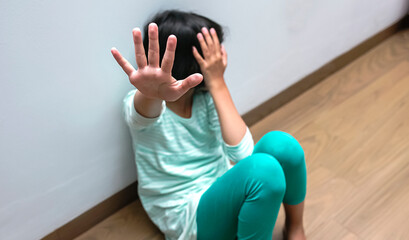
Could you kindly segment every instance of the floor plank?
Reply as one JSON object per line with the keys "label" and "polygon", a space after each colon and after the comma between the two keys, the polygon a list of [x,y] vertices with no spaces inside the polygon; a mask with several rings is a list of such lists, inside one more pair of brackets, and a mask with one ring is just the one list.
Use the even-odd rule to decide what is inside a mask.
{"label": "floor plank", "polygon": [[117,239],[126,240],[163,240],[164,238],[155,225],[150,221],[139,200],[137,200],[114,214],[88,231],[76,238],[78,240],[119,240]]}

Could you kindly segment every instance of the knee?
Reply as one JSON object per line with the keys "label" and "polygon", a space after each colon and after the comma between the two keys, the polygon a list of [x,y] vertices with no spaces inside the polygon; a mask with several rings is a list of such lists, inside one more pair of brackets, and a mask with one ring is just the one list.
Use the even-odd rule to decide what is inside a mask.
{"label": "knee", "polygon": [[284,167],[297,167],[305,164],[305,160],[304,151],[298,141],[291,135],[285,132],[281,131],[271,131],[263,136],[260,140],[255,147],[254,152],[261,152],[265,153],[270,154],[276,158]]}
{"label": "knee", "polygon": [[246,170],[248,179],[250,185],[262,186],[264,192],[274,196],[283,196],[286,190],[286,185],[285,176],[282,167],[278,161],[272,156],[268,154],[262,153],[255,153],[249,157],[239,162]]}

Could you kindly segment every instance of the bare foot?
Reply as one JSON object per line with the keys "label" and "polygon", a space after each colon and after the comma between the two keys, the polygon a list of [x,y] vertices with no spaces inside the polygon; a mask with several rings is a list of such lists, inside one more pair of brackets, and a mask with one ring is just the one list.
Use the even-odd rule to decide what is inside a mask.
{"label": "bare foot", "polygon": [[293,227],[289,227],[285,226],[283,230],[283,239],[286,240],[306,240],[306,238],[304,230],[302,226],[300,227],[295,228]]}

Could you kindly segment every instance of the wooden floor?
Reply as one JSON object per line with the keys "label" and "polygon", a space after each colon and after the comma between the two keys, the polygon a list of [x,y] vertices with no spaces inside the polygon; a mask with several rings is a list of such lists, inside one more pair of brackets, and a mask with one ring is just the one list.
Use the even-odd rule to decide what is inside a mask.
{"label": "wooden floor", "polygon": [[[253,126],[251,130],[256,141],[269,130],[282,130],[288,132],[297,138],[305,150],[308,172],[308,186],[304,221],[308,239],[350,240],[355,239],[409,239],[409,31],[402,31],[388,39],[361,57]],[[139,202],[134,202],[110,217],[79,237],[78,240],[104,239],[164,239],[157,229],[150,223]],[[281,208],[274,234],[274,239],[282,239],[281,231],[285,217]]]}

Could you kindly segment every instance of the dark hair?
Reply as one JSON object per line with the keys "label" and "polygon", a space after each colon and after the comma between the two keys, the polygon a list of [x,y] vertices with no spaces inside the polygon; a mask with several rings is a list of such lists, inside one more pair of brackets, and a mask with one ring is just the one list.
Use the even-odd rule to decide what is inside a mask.
{"label": "dark hair", "polygon": [[[166,48],[166,43],[169,35],[174,34],[177,38],[177,45],[174,63],[172,71],[172,76],[178,80],[183,79],[194,73],[201,73],[200,68],[192,52],[192,46],[196,46],[195,47],[203,57],[199,43],[197,39],[197,35],[203,27],[215,29],[220,42],[222,42],[224,36],[222,27],[217,23],[203,16],[190,12],[184,12],[176,10],[166,10],[168,11],[161,12],[155,15],[144,27],[144,37],[143,42],[145,49],[148,49],[148,45],[149,41],[148,36],[148,24],[152,22],[158,24],[160,53],[160,60],[161,62]],[[195,87],[197,89],[205,89],[204,80],[202,83]]]}

